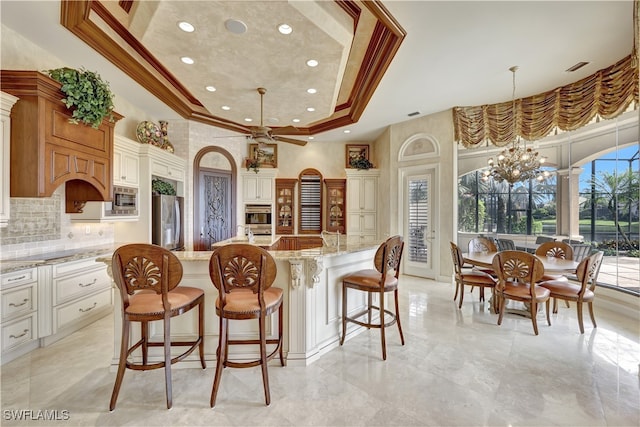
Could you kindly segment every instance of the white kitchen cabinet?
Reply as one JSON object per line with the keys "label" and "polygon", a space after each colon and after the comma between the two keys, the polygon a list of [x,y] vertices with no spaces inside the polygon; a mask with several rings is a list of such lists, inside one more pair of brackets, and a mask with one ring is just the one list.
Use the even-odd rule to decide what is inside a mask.
{"label": "white kitchen cabinet", "polygon": [[347,179],[346,189],[347,195],[347,234],[352,237],[358,238],[364,243],[377,242],[377,196],[379,171],[370,169],[365,171],[354,169],[346,169]]}
{"label": "white kitchen cabinet", "polygon": [[2,310],[1,317],[1,339],[2,363],[5,363],[31,351],[39,346],[38,335],[38,269],[34,267],[3,274],[1,278],[1,289],[0,293]]}
{"label": "white kitchen cabinet", "polygon": [[2,183],[0,183],[0,227],[6,227],[10,216],[10,125],[11,127],[10,113],[13,106],[18,100],[18,98],[4,92],[0,92],[0,152],[2,157],[0,160],[0,177],[2,177]]}
{"label": "white kitchen cabinet", "polygon": [[144,162],[141,173],[145,174],[149,174],[156,177],[164,178],[182,183],[185,181],[186,168],[184,160],[169,152],[153,145],[145,144],[141,144],[141,157],[147,162]]}
{"label": "white kitchen cabinet", "polygon": [[116,136],[114,142],[113,165],[113,184],[117,186],[135,187],[139,187],[139,176],[140,172],[139,151],[140,144],[136,142],[120,136]]}
{"label": "white kitchen cabinet", "polygon": [[258,173],[252,172],[242,172],[243,190],[243,202],[246,204],[272,204],[274,200],[274,194],[275,178],[277,174],[277,169],[267,169],[269,170],[260,169]]}
{"label": "white kitchen cabinet", "polygon": [[51,319],[51,332],[43,338],[44,345],[50,344],[100,318],[109,313],[113,308],[111,280],[107,273],[105,264],[96,262],[96,256],[52,265],[51,296],[49,315]]}

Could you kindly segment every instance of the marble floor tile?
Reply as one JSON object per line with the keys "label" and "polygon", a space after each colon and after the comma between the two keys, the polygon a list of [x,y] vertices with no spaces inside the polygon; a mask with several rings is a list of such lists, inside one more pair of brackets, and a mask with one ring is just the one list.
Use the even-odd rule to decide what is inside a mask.
{"label": "marble floor tile", "polygon": [[[110,368],[113,340],[112,316],[108,316],[74,334],[2,366],[1,372],[2,426],[457,426],[640,426],[640,339],[637,323],[616,313],[596,308],[597,329],[585,318],[585,334],[579,334],[575,307],[560,306],[559,312],[551,317],[550,327],[542,315],[539,319],[540,335],[534,336],[530,319],[507,314],[499,327],[496,315],[489,313],[489,304],[478,302],[478,293],[467,290],[461,310],[453,300],[453,285],[403,275],[400,282],[400,303],[406,345],[402,346],[395,326],[387,331],[387,360],[382,362],[379,330],[361,332],[307,367],[269,365],[272,405],[265,407],[260,369],[225,369],[215,408],[208,407],[215,367],[211,362],[207,369],[173,369],[173,408],[166,411],[163,371],[126,372],[115,412],[107,411],[115,374]],[[53,421],[15,419],[21,410],[66,412],[68,419]]]}

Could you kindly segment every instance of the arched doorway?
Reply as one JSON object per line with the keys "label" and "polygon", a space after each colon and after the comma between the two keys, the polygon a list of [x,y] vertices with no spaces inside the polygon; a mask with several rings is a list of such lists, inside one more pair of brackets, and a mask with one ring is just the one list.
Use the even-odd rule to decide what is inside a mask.
{"label": "arched doorway", "polygon": [[193,221],[194,225],[193,246],[195,251],[206,251],[211,250],[211,244],[231,237],[235,234],[236,206],[236,181],[237,171],[234,159],[229,152],[220,147],[213,146],[204,148],[197,153],[194,159],[193,175],[194,215]]}

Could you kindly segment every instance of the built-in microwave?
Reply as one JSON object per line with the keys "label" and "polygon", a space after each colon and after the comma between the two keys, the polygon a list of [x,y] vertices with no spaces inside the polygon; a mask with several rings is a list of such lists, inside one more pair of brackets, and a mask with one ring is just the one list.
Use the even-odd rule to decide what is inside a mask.
{"label": "built-in microwave", "polygon": [[271,235],[272,213],[272,209],[270,205],[245,205],[245,225],[249,227],[252,230],[253,234],[267,235]]}
{"label": "built-in microwave", "polygon": [[121,216],[138,215],[138,188],[129,187],[113,186],[113,202],[105,202],[105,215],[110,216]]}

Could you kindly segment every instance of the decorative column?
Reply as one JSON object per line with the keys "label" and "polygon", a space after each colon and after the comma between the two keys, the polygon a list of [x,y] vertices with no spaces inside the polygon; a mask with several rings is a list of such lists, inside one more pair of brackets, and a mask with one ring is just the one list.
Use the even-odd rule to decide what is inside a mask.
{"label": "decorative column", "polygon": [[566,236],[571,239],[580,239],[579,224],[579,177],[583,170],[577,166],[570,169],[559,169],[557,172],[556,205],[556,234]]}

